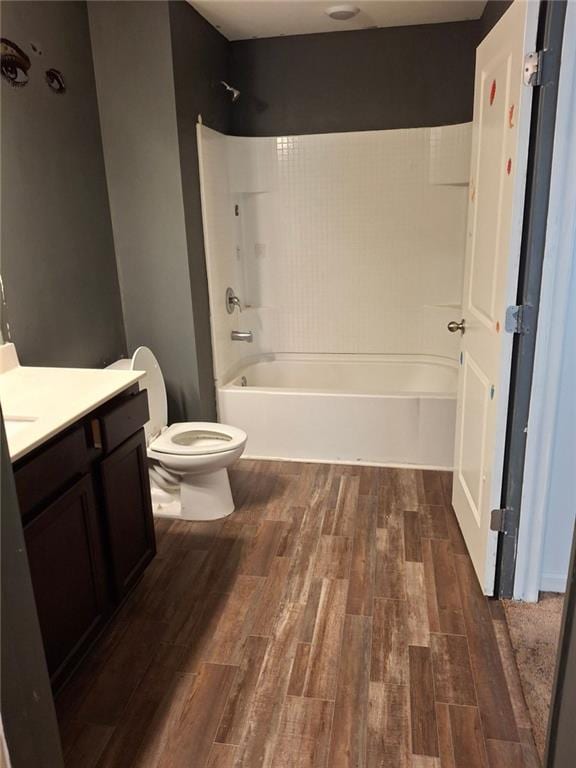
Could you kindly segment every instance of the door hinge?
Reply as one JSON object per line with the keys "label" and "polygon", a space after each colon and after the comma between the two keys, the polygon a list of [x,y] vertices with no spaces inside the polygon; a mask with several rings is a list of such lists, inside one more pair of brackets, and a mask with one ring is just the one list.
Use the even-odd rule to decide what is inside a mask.
{"label": "door hinge", "polygon": [[505,330],[509,333],[523,334],[527,332],[528,328],[527,317],[527,309],[526,305],[513,305],[507,307],[505,317]]}
{"label": "door hinge", "polygon": [[240,214],[240,209],[238,204],[235,204],[234,209],[234,214],[237,218]]}
{"label": "door hinge", "polygon": [[530,86],[532,87],[540,85],[541,81],[542,52],[537,51],[527,53],[524,58],[523,82],[526,86]]}
{"label": "door hinge", "polygon": [[491,510],[490,530],[498,532],[507,535],[515,535],[518,529],[518,525],[519,517],[517,511],[511,508],[504,508]]}

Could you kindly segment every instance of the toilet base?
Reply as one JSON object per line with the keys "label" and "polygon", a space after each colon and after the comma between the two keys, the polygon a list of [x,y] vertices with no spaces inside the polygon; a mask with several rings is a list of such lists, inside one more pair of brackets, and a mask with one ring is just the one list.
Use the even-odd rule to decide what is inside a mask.
{"label": "toilet base", "polygon": [[234,511],[234,502],[232,496],[227,469],[222,469],[211,473],[203,474],[185,475],[182,479],[180,490],[181,498],[182,518],[190,520],[212,520],[226,517]]}
{"label": "toilet base", "polygon": [[153,511],[155,516],[172,518],[193,521],[210,521],[226,517],[234,511],[234,506],[227,469],[221,469],[204,474],[192,474],[182,476],[179,489],[179,493],[171,494],[152,485],[152,491]]}
{"label": "toilet base", "polygon": [[182,519],[180,502],[179,497],[170,502],[164,501],[160,502],[156,502],[153,495],[153,501],[152,505],[153,511],[153,516],[157,518]]}

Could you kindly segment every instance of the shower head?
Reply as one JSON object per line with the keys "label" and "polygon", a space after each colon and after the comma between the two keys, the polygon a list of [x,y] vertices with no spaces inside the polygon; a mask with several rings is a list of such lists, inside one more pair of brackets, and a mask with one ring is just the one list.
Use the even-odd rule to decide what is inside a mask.
{"label": "shower head", "polygon": [[222,80],[221,83],[225,88],[231,95],[232,102],[236,102],[239,99],[240,95],[240,91],[237,89],[233,87],[226,82]]}

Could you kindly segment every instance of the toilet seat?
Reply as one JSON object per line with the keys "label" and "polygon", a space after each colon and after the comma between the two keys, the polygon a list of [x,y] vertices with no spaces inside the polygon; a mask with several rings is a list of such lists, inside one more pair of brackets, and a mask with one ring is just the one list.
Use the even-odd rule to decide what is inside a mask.
{"label": "toilet seat", "polygon": [[130,362],[131,370],[141,370],[145,372],[145,376],[139,381],[140,389],[146,389],[149,403],[149,421],[144,425],[147,445],[167,427],[168,410],[167,405],[167,397],[163,375],[157,360],[149,348],[142,346],[136,349]]}
{"label": "toilet seat", "polygon": [[245,443],[247,438],[246,433],[239,429],[228,425],[206,422],[185,422],[172,424],[157,437],[150,442],[149,449],[153,452],[178,456],[194,456],[215,454],[233,451]]}
{"label": "toilet seat", "polygon": [[167,399],[163,375],[157,360],[151,350],[142,346],[135,351],[131,359],[118,360],[108,367],[117,369],[142,371],[146,374],[139,380],[140,390],[147,390],[149,410],[149,420],[144,427],[145,431],[153,510],[154,516],[193,521],[206,521],[224,518],[235,510],[227,469],[243,454],[248,435],[242,430],[225,424],[206,422],[181,422],[168,426]]}

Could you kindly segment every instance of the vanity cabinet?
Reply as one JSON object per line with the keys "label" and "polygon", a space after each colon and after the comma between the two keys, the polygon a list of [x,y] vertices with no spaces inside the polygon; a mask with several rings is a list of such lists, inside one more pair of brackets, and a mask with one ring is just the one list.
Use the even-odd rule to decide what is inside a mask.
{"label": "vanity cabinet", "polygon": [[143,432],[141,431],[125,442],[107,457],[103,459],[99,467],[103,500],[108,530],[111,572],[114,592],[117,599],[121,599],[132,587],[155,552],[155,542],[146,454],[146,443]]}
{"label": "vanity cabinet", "polygon": [[95,637],[105,621],[108,607],[106,572],[99,517],[90,475],[86,475],[38,514],[24,529],[30,569],[48,668],[53,675],[88,642]]}
{"label": "vanity cabinet", "polygon": [[30,569],[48,667],[54,689],[58,689],[87,651],[155,555],[155,541],[143,425],[149,420],[146,392],[135,389],[116,397],[16,463],[14,469]]}

